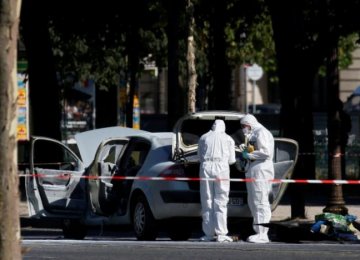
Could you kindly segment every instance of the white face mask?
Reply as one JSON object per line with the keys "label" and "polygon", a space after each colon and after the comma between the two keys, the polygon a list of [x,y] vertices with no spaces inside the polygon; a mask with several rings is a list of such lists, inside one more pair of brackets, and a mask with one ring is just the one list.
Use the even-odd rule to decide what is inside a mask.
{"label": "white face mask", "polygon": [[250,127],[246,127],[242,128],[242,131],[245,136],[250,134],[251,132],[251,131]]}

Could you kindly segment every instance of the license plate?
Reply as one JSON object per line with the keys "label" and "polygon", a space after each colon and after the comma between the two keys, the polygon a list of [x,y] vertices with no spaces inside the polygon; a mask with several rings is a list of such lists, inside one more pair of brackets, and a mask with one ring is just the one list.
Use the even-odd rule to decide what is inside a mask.
{"label": "license plate", "polygon": [[229,198],[229,205],[238,206],[245,204],[243,202],[243,198],[240,198],[236,197],[234,198]]}

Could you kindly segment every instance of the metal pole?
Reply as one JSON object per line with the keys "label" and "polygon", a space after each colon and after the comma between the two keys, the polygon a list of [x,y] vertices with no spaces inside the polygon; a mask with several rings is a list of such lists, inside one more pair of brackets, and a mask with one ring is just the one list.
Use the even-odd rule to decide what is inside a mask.
{"label": "metal pole", "polygon": [[256,82],[254,79],[252,82],[252,93],[253,91],[252,96],[252,105],[253,105],[252,109],[252,113],[255,114],[256,109],[255,100],[255,90]]}
{"label": "metal pole", "polygon": [[[346,154],[342,154],[340,136],[341,138],[341,125],[340,110],[343,108],[338,105],[339,100],[339,82],[338,59],[338,51],[337,47],[334,47],[328,57],[327,68],[327,73],[326,73],[328,85],[327,98],[329,106],[327,123],[328,127],[328,150],[329,152],[328,159],[329,179],[341,180],[342,176],[341,169],[342,159],[340,158]],[[323,209],[323,212],[329,212],[344,215],[348,214],[348,210],[344,202],[342,185],[331,185],[331,191],[326,208]]]}
{"label": "metal pole", "polygon": [[245,91],[244,92],[245,107],[245,111],[246,113],[250,112],[248,111],[249,109],[248,100],[247,95],[248,97],[248,90],[247,86],[248,80],[247,71],[246,73],[247,68],[248,67],[244,66],[244,80],[243,82]]}

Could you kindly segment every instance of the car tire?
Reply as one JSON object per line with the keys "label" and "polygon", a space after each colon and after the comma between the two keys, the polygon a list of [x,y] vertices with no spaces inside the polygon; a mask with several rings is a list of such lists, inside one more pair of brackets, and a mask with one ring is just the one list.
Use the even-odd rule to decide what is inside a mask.
{"label": "car tire", "polygon": [[87,234],[87,227],[78,220],[70,219],[64,219],[62,222],[62,229],[64,238],[69,239],[75,239],[80,240],[84,239]]}
{"label": "car tire", "polygon": [[155,220],[148,204],[144,196],[139,196],[135,201],[132,208],[132,216],[133,228],[136,236],[138,240],[149,240],[147,241],[155,240],[158,234],[156,220]]}
{"label": "car tire", "polygon": [[184,225],[180,223],[171,223],[171,226],[168,227],[168,232],[167,232],[170,239],[174,241],[184,241],[188,240],[191,236],[192,232],[191,228],[187,225]]}

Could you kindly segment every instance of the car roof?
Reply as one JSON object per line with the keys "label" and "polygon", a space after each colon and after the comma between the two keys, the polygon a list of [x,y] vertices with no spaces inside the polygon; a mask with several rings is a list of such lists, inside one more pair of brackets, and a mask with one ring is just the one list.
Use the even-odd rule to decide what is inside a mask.
{"label": "car roof", "polygon": [[168,132],[154,133],[146,131],[130,128],[117,126],[113,127],[100,128],[93,130],[82,132],[75,135],[75,137],[83,162],[86,167],[90,165],[94,158],[97,150],[100,144],[104,141],[108,139],[115,138],[124,138],[126,139],[132,137],[141,137],[145,138],[149,140],[153,143],[156,143],[156,140],[169,139],[173,137],[173,132]]}

